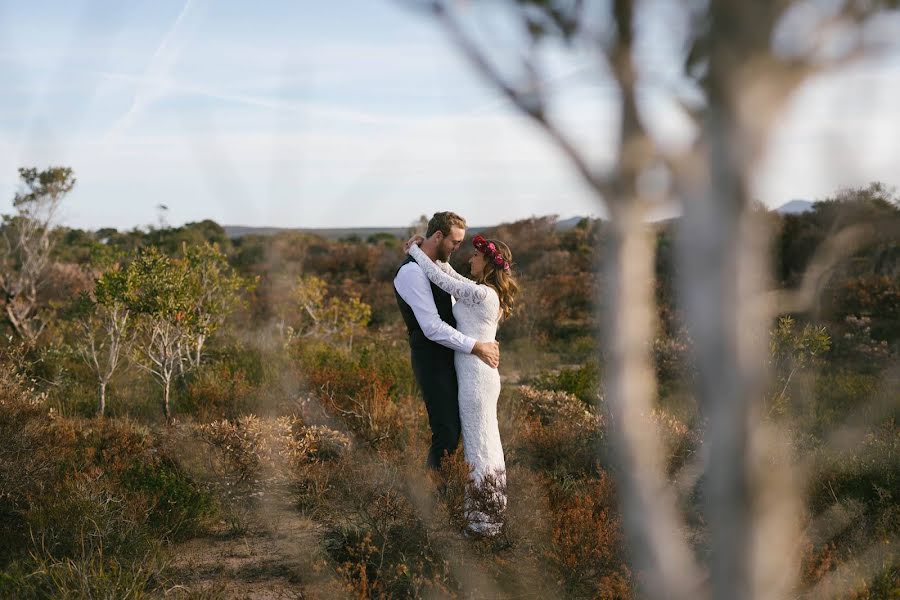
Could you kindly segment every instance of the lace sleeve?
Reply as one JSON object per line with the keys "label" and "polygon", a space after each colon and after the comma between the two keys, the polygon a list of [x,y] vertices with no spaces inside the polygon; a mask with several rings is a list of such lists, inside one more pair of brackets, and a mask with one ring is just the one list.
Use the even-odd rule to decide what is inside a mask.
{"label": "lace sleeve", "polygon": [[435,263],[443,272],[457,280],[469,282],[471,283],[471,280],[463,276],[456,271],[449,262],[440,262],[436,261]]}
{"label": "lace sleeve", "polygon": [[465,278],[457,279],[441,270],[417,245],[413,244],[409,250],[409,254],[416,260],[430,281],[462,302],[470,304],[479,304],[484,301],[487,296],[488,290],[486,286],[479,285]]}

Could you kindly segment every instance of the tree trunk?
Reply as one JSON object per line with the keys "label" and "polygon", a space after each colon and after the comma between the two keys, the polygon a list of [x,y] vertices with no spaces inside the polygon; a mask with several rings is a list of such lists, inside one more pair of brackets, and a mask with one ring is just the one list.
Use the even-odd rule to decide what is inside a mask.
{"label": "tree trunk", "polygon": [[198,335],[196,343],[195,353],[192,366],[199,369],[202,353],[202,349],[205,343],[205,335]]}
{"label": "tree trunk", "polygon": [[100,416],[104,416],[105,412],[106,396],[106,392],[107,382],[100,382],[99,389],[99,403],[98,412]]}
{"label": "tree trunk", "polygon": [[170,400],[170,385],[171,381],[169,377],[164,382],[164,413],[167,424],[171,421]]}
{"label": "tree trunk", "polygon": [[650,354],[657,319],[653,300],[654,242],[650,228],[644,222],[642,208],[633,202],[619,206],[611,223],[611,238],[606,257],[607,282],[604,288],[609,307],[605,326],[609,359],[606,371],[608,405],[613,419],[612,434],[619,467],[626,529],[632,539],[631,547],[639,549],[635,554],[636,567],[647,574],[644,588],[649,597],[698,598],[701,578],[691,559],[692,553],[682,537],[674,494],[668,484],[662,460],[663,453],[656,428],[650,418],[656,395],[656,380]]}

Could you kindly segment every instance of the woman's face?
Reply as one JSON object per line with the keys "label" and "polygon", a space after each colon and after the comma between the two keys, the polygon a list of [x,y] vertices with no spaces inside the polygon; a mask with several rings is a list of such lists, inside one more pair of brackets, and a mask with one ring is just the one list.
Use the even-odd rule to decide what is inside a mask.
{"label": "woman's face", "polygon": [[471,273],[474,277],[478,277],[482,276],[484,269],[485,262],[484,255],[480,252],[476,250],[469,260],[470,269]]}

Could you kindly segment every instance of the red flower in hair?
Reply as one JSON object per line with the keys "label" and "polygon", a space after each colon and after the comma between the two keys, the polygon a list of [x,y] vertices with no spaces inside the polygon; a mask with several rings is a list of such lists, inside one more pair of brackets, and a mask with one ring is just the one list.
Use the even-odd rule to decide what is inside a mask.
{"label": "red flower in hair", "polygon": [[473,239],[473,245],[475,249],[485,255],[494,265],[508,271],[510,267],[501,253],[493,242],[488,242],[482,235],[476,235]]}

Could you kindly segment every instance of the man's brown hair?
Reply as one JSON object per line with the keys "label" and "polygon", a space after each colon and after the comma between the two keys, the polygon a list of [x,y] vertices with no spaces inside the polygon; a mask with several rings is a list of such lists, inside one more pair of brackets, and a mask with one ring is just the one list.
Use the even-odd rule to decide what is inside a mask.
{"label": "man's brown hair", "polygon": [[452,212],[446,211],[435,213],[429,221],[425,237],[431,237],[437,231],[441,231],[444,236],[449,236],[452,227],[466,228],[466,221],[460,216]]}

